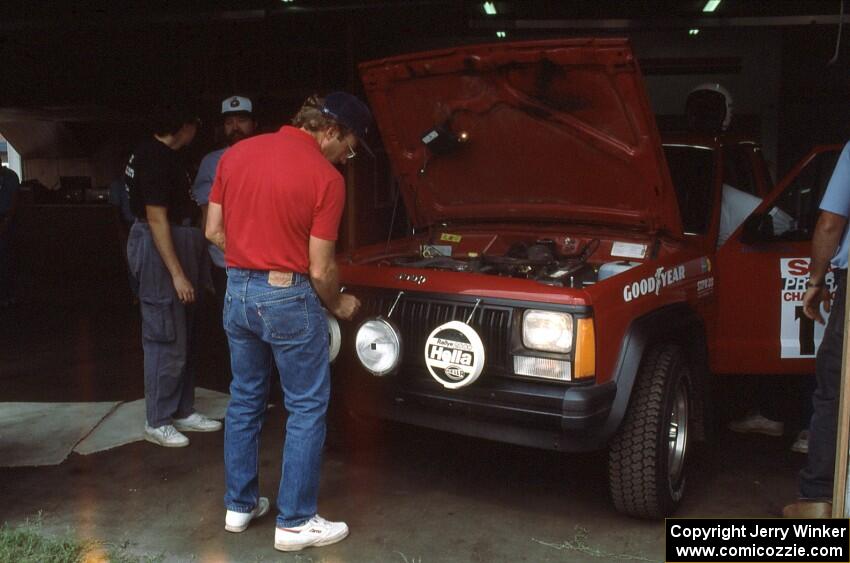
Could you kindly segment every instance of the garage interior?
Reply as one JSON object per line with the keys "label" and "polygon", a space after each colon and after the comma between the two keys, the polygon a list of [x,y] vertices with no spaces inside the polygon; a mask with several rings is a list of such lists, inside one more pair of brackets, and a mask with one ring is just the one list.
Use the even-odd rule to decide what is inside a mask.
{"label": "garage interior", "polygon": [[[116,211],[107,201],[108,185],[122,173],[127,155],[144,133],[145,112],[172,99],[195,100],[205,123],[184,158],[195,169],[205,153],[224,145],[217,110],[223,98],[238,93],[254,100],[261,132],[271,132],[286,123],[307,95],[341,89],[363,95],[357,64],[382,57],[467,44],[569,37],[628,37],[638,59],[659,128],[682,126],[686,94],[698,84],[717,81],[733,93],[733,130],[759,140],[776,183],[814,146],[844,143],[850,136],[850,39],[845,28],[850,18],[840,0],[766,3],[723,0],[707,13],[705,0],[626,2],[419,0],[261,0],[118,3],[94,1],[55,4],[20,2],[0,9],[0,157],[22,180],[15,265],[17,304],[0,310],[0,401],[4,403],[96,403],[108,411],[144,397],[139,310],[130,291]],[[348,522],[353,534],[343,543],[303,555],[282,555],[271,550],[271,516],[240,535],[229,535],[221,528],[223,483],[222,433],[195,435],[190,448],[171,450],[137,442],[86,455],[71,452],[57,464],[14,467],[39,424],[65,425],[54,417],[78,417],[73,412],[47,409],[20,435],[9,434],[12,423],[0,410],[0,510],[0,522],[15,526],[37,518],[44,532],[123,545],[132,553],[175,561],[545,561],[664,560],[664,523],[632,519],[615,512],[607,498],[604,455],[566,455],[332,413],[323,468],[320,511]],[[785,436],[730,433],[725,424],[745,413],[755,385],[741,376],[715,379],[717,436],[691,460],[688,495],[677,517],[775,517],[796,494],[797,474],[806,457],[788,450],[801,426],[799,377],[777,376],[771,384],[784,387]],[[375,159],[358,159],[344,171],[349,191],[337,249],[343,253],[408,232],[403,211],[393,220],[397,188],[377,134]],[[198,386],[208,390],[211,402],[228,390],[228,354],[214,300],[208,299],[199,312],[202,334]],[[261,450],[261,491],[276,490],[284,416],[278,390],[273,392]]]}

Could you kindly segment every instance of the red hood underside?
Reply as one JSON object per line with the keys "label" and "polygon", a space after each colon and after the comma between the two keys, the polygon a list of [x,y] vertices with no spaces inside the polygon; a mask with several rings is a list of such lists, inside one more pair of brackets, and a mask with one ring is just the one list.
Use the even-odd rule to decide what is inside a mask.
{"label": "red hood underside", "polygon": [[[566,221],[609,224],[682,236],[678,208],[638,65],[626,39],[564,40],[480,45],[397,57],[361,64],[361,73],[387,153],[401,182],[405,203],[415,226],[422,226],[443,221],[494,220]],[[427,147],[422,137],[437,127],[452,140],[463,134],[469,139],[446,151]]]}

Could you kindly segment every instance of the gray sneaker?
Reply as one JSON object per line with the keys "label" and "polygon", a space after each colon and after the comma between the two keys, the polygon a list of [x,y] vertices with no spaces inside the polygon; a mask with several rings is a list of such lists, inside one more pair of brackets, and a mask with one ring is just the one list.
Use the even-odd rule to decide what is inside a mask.
{"label": "gray sneaker", "polygon": [[189,439],[181,433],[172,425],[165,425],[155,428],[150,427],[149,425],[145,424],[144,436],[145,440],[164,447],[184,447],[189,445]]}
{"label": "gray sneaker", "polygon": [[790,449],[794,452],[804,454],[808,454],[809,430],[802,430],[798,435],[795,441],[792,445]]}
{"label": "gray sneaker", "polygon": [[734,432],[743,433],[755,433],[778,437],[783,435],[784,431],[784,426],[783,422],[769,419],[757,413],[745,417],[741,419],[730,422],[728,428]]}
{"label": "gray sneaker", "polygon": [[185,418],[179,419],[174,419],[174,425],[177,430],[184,432],[190,431],[201,432],[214,432],[222,429],[222,423],[196,412]]}

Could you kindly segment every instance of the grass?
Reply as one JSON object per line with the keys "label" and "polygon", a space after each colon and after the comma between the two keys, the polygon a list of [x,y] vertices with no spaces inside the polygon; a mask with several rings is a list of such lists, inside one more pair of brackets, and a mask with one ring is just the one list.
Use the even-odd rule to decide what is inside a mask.
{"label": "grass", "polygon": [[0,562],[31,563],[157,563],[163,560],[163,556],[137,556],[126,552],[128,544],[116,545],[94,540],[81,540],[71,537],[70,532],[64,536],[52,536],[44,534],[41,528],[41,514],[33,520],[28,520],[23,524],[14,526],[4,523],[0,530]]}

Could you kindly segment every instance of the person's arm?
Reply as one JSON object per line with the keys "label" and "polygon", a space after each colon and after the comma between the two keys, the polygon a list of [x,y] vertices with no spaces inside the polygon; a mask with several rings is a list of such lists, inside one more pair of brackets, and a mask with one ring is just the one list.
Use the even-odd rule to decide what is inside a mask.
{"label": "person's arm", "polygon": [[200,210],[201,210],[200,225],[202,230],[206,230],[208,211],[208,204],[199,204]]}
{"label": "person's arm", "polygon": [[820,311],[820,305],[823,301],[826,312],[830,311],[830,293],[825,284],[825,279],[829,266],[830,261],[839,245],[847,222],[847,217],[827,211],[822,211],[815,228],[812,244],[812,255],[810,265],[810,285],[816,286],[807,289],[803,299],[804,315],[823,324],[824,320]]}
{"label": "person's arm", "polygon": [[167,216],[167,208],[163,206],[145,205],[146,218],[150,228],[154,243],[166,267],[171,275],[173,284],[178,297],[182,303],[191,303],[195,301],[194,288],[184,272],[176,253]]}
{"label": "person's arm", "polygon": [[360,307],[360,301],[353,295],[339,293],[338,269],[335,259],[335,241],[330,241],[311,236],[309,240],[309,272],[313,287],[321,300],[330,311],[338,318],[346,320],[352,319]]}
{"label": "person's arm", "polygon": [[205,237],[216,246],[224,253],[226,245],[222,208],[220,204],[210,202],[207,206],[203,206],[205,229]]}

